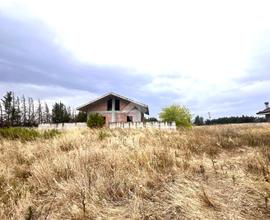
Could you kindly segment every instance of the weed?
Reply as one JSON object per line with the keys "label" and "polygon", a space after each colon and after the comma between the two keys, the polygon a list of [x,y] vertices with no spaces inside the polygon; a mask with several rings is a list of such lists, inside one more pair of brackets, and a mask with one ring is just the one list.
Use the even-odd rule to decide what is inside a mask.
{"label": "weed", "polygon": [[101,141],[110,136],[108,133],[103,130],[100,130],[98,134],[98,139]]}

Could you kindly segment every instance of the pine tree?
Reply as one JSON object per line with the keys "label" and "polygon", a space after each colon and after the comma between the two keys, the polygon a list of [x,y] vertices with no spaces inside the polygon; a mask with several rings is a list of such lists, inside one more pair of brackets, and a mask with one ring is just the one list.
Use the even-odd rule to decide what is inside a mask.
{"label": "pine tree", "polygon": [[71,122],[76,122],[76,112],[74,108],[72,110],[71,118]]}
{"label": "pine tree", "polygon": [[16,114],[15,103],[15,99],[14,92],[12,92],[12,100],[11,104],[12,102],[11,107],[11,115],[10,119],[11,123],[11,126],[15,126],[14,125],[16,118]]}
{"label": "pine tree", "polygon": [[15,103],[14,110],[15,108],[15,122],[17,126],[21,126],[21,114],[20,105],[20,101],[19,97],[17,97]]}
{"label": "pine tree", "polygon": [[38,101],[38,105],[36,114],[37,116],[37,123],[40,124],[43,122],[42,113],[42,108],[41,103],[39,98]]}
{"label": "pine tree", "polygon": [[25,126],[27,125],[27,110],[25,96],[23,95],[21,99],[21,106],[22,112],[21,111],[22,115],[21,113],[22,121],[22,125]]}
{"label": "pine tree", "polygon": [[35,121],[35,111],[33,99],[30,97],[28,99],[28,126],[34,126],[36,124]]}
{"label": "pine tree", "polygon": [[204,123],[204,118],[199,116],[198,114],[195,118],[194,123],[194,124],[199,126],[204,125],[205,121]]}
{"label": "pine tree", "polygon": [[27,108],[28,106],[27,117],[27,122],[28,126],[31,126],[31,108],[32,110],[31,105],[31,100],[28,96],[28,104]]}
{"label": "pine tree", "polygon": [[51,123],[51,118],[50,111],[46,102],[45,103],[45,123]]}
{"label": "pine tree", "polygon": [[10,90],[9,93],[8,91],[4,97],[3,97],[2,101],[4,109],[4,122],[5,126],[10,126],[11,122],[12,108],[12,93]]}
{"label": "pine tree", "polygon": [[79,112],[76,116],[75,121],[78,122],[86,122],[87,120],[87,113],[83,112]]}
{"label": "pine tree", "polygon": [[70,116],[64,104],[60,102],[61,103],[56,103],[53,105],[52,114],[52,122],[55,123],[60,123],[69,122],[70,120]]}
{"label": "pine tree", "polygon": [[32,121],[32,125],[35,125],[36,123],[36,122],[35,118],[36,120],[35,115],[35,107],[33,99],[31,97],[32,111],[32,116],[31,114]]}
{"label": "pine tree", "polygon": [[71,122],[72,120],[71,108],[69,105],[66,109],[66,113],[67,113],[65,117],[65,119],[67,122]]}

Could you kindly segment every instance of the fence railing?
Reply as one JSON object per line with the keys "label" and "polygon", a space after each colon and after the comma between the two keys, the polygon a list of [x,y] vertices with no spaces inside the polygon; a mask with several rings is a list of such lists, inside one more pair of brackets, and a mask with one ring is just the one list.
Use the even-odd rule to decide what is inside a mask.
{"label": "fence railing", "polygon": [[109,123],[109,128],[113,129],[116,128],[150,128],[163,129],[176,130],[176,126],[175,122],[145,122],[147,123],[139,122],[112,122],[114,123]]}
{"label": "fence railing", "polygon": [[[175,122],[145,122],[147,123],[139,122],[115,122],[113,123],[109,123],[109,127],[110,129],[119,128],[152,128],[161,129],[176,130],[176,126]],[[86,128],[88,124],[84,123],[52,123],[50,124],[40,124],[38,125],[38,129],[69,129],[82,128]]]}
{"label": "fence railing", "polygon": [[85,123],[54,123],[50,124],[40,124],[38,125],[38,129],[67,129],[82,128],[86,128],[87,126],[87,124]]}

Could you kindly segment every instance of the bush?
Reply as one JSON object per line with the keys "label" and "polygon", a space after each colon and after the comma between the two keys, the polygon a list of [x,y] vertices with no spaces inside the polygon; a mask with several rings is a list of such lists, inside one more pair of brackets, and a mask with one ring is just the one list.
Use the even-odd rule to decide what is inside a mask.
{"label": "bush", "polygon": [[79,112],[75,119],[76,122],[87,122],[87,113],[83,112]]}
{"label": "bush", "polygon": [[24,141],[31,141],[36,139],[37,138],[44,138],[46,139],[51,138],[59,134],[60,132],[56,130],[55,129],[42,132],[40,132],[34,129],[25,128],[15,127],[12,127],[8,128],[0,128],[0,137],[12,140],[14,140],[18,139]]}
{"label": "bush", "polygon": [[163,121],[168,122],[175,122],[177,127],[183,126],[184,127],[191,127],[191,114],[189,110],[186,107],[178,105],[171,105],[171,106],[164,108],[162,112],[160,113],[160,117]]}
{"label": "bush", "polygon": [[105,123],[105,119],[104,118],[101,114],[96,113],[94,114],[90,114],[88,119],[87,122],[87,126],[90,128],[99,128],[103,127]]}

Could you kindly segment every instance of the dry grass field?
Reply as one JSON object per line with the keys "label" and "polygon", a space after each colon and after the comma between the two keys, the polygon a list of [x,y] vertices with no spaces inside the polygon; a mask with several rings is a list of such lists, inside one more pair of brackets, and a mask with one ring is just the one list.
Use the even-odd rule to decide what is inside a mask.
{"label": "dry grass field", "polygon": [[156,130],[89,130],[91,129],[67,131],[49,139],[40,138],[30,141],[0,139],[0,219],[176,219],[270,219],[270,125],[264,124],[256,125],[241,125],[198,127],[192,129],[173,132]]}

